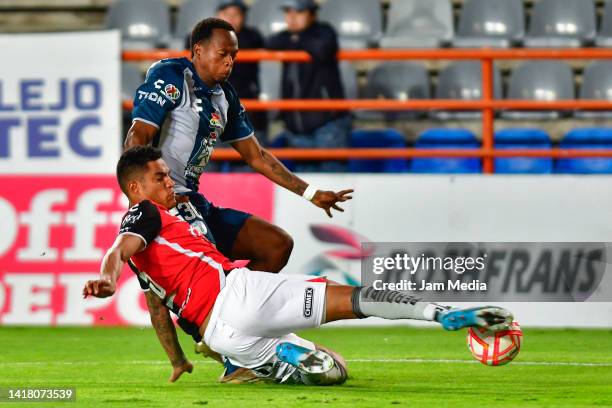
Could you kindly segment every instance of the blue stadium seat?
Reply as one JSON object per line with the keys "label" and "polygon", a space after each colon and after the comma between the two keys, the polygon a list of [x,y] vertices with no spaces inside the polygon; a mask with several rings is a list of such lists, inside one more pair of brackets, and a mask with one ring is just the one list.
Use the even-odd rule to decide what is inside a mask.
{"label": "blue stadium seat", "polygon": [[[499,149],[551,149],[551,141],[549,135],[544,131],[540,129],[526,128],[502,129],[495,134],[495,147]],[[496,158],[494,162],[495,173],[504,174],[552,174],[553,162],[552,158],[542,158],[514,157],[512,158]]]}
{"label": "blue stadium seat", "polygon": [[[580,128],[569,131],[561,141],[560,148],[586,149],[612,149],[612,128]],[[573,158],[569,159],[561,159],[557,160],[554,171],[557,173],[582,174],[612,174],[612,158]]]}
{"label": "blue stadium seat", "polygon": [[[415,148],[449,148],[476,149],[481,146],[473,132],[466,129],[430,129],[423,132],[419,137],[415,144]],[[412,160],[410,168],[412,173],[481,173],[482,169],[480,158],[416,158]]]}
{"label": "blue stadium seat", "polygon": [[[371,130],[362,129],[351,132],[351,147],[360,148],[406,148],[407,144],[402,134],[398,131],[394,129],[387,129]],[[399,158],[397,159],[367,160],[361,159],[353,159],[349,160],[348,164],[350,172],[366,173],[402,173],[408,171],[408,160]]]}

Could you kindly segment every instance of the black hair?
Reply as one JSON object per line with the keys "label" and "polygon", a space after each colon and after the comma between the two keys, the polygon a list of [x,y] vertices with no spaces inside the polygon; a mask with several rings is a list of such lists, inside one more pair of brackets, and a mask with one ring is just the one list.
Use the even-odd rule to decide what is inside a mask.
{"label": "black hair", "polygon": [[214,29],[223,29],[231,32],[235,32],[233,26],[224,20],[217,18],[211,17],[202,20],[196,24],[192,31],[190,38],[190,49],[193,57],[194,53],[194,47],[196,44],[210,40]]}
{"label": "black hair", "polygon": [[161,150],[150,146],[135,146],[123,152],[117,164],[116,171],[116,176],[122,191],[127,195],[127,184],[134,175],[135,172],[146,170],[147,163],[160,159],[162,156]]}

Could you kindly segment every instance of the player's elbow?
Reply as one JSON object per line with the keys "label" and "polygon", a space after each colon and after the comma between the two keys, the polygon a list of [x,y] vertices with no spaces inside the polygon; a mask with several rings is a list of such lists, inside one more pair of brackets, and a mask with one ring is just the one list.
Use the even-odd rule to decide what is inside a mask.
{"label": "player's elbow", "polygon": [[138,133],[138,132],[131,130],[128,133],[124,142],[124,150],[126,150],[132,147],[142,145],[146,145],[146,139],[143,135]]}
{"label": "player's elbow", "polygon": [[156,133],[157,129],[150,125],[144,123],[140,121],[134,121],[132,125],[128,131],[124,143],[124,149],[126,150],[134,146],[147,145],[151,142]]}
{"label": "player's elbow", "polygon": [[265,171],[265,164],[263,160],[257,159],[251,159],[253,160],[248,160],[246,161],[247,165],[255,171],[259,173],[261,173]]}

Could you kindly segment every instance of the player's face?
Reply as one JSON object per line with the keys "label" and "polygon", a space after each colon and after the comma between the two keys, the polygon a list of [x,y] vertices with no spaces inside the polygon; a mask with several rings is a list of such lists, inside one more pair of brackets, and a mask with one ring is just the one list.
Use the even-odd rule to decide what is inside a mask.
{"label": "player's face", "polygon": [[221,10],[217,12],[217,17],[226,21],[232,25],[237,32],[241,30],[244,24],[244,20],[245,18],[244,14],[240,8],[236,6],[229,6],[231,7],[226,7]]}
{"label": "player's face", "polygon": [[159,204],[169,209],[177,205],[174,189],[175,182],[170,177],[169,168],[162,159],[157,159],[159,160],[149,162],[141,183],[141,193],[143,197]]}
{"label": "player's face", "polygon": [[204,82],[211,87],[218,83],[225,82],[229,77],[232,71],[234,61],[238,52],[238,41],[235,33],[222,29],[214,29],[211,37],[209,41],[194,45],[194,53],[193,62],[199,75]]}

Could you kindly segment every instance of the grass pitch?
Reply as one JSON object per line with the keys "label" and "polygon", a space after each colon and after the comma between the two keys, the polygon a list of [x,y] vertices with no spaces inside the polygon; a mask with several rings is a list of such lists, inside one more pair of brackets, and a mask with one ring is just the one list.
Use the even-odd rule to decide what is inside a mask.
{"label": "grass pitch", "polygon": [[349,360],[350,378],[344,386],[317,387],[270,385],[219,385],[216,380],[221,371],[221,366],[192,353],[192,341],[183,335],[180,342],[195,365],[194,373],[184,376],[175,384],[167,384],[170,368],[151,328],[24,328],[0,327],[0,387],[76,387],[77,403],[0,404],[15,407],[35,406],[174,407],[309,407],[318,406],[367,407],[402,406],[423,407],[612,407],[612,330],[557,330],[525,329],[523,350],[515,361],[504,367],[488,367],[473,361],[466,346],[465,331],[450,334],[439,329],[391,328],[332,328],[303,332],[305,337],[337,350]]}

